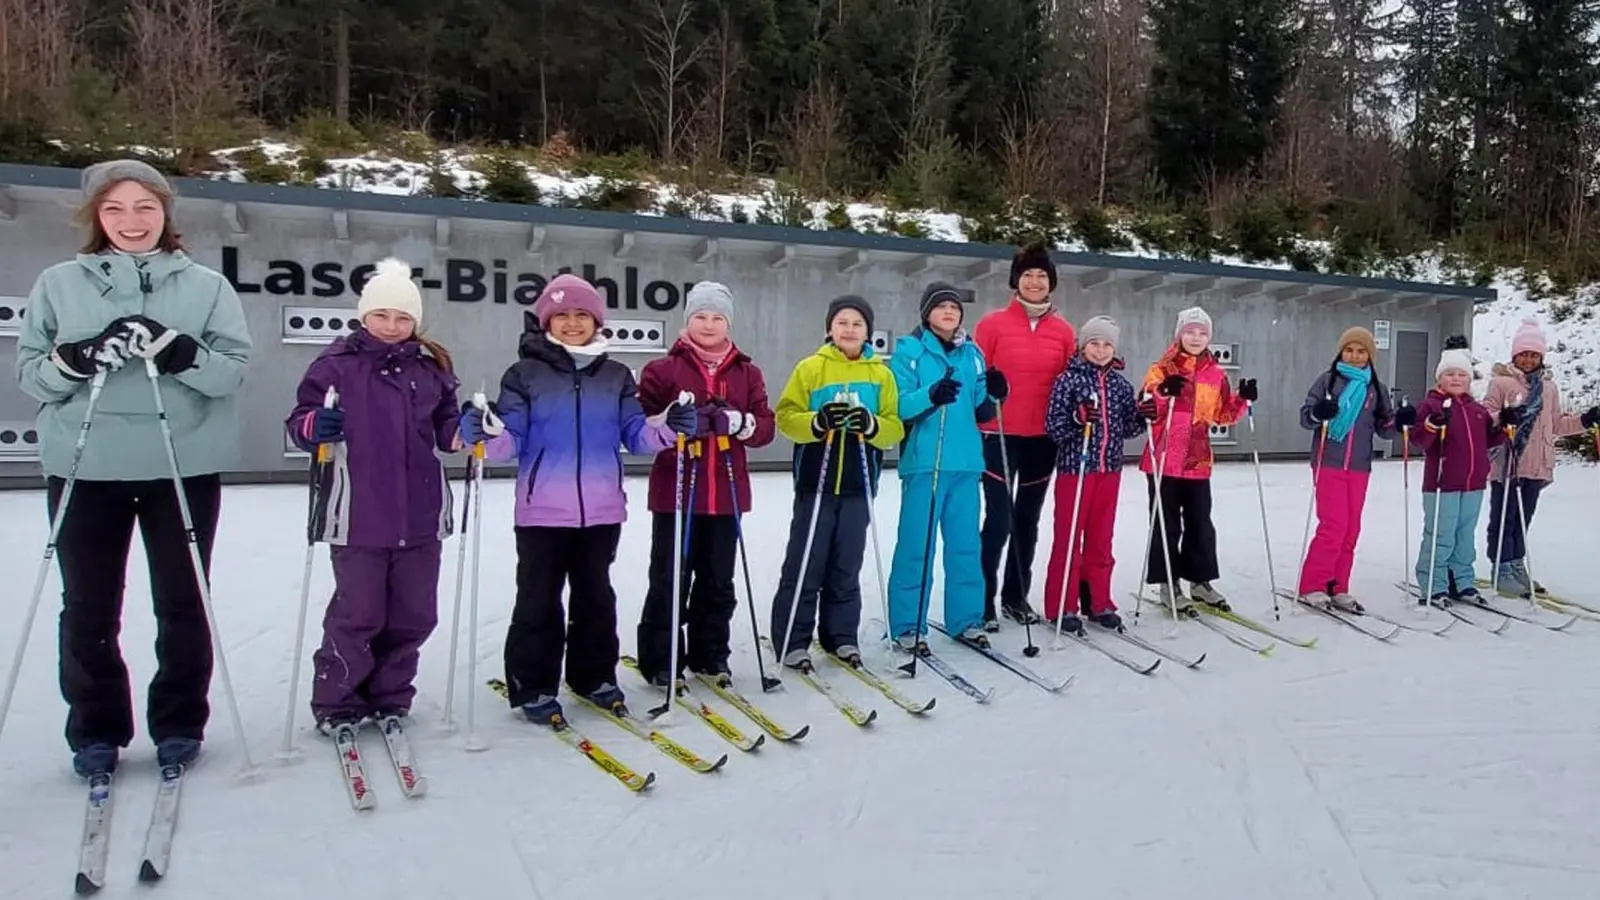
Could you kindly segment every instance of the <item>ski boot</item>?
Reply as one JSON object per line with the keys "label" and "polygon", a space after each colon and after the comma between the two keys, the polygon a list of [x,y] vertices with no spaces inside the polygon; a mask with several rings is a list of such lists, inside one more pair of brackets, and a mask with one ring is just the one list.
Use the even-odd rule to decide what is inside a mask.
{"label": "ski boot", "polygon": [[[706,678],[722,688],[730,688],[732,684],[731,672],[725,662],[699,667],[691,667],[692,671]],[[664,686],[664,682],[659,686]]]}
{"label": "ski boot", "polygon": [[588,701],[620,718],[630,715],[625,703],[625,696],[619,688],[609,683],[604,683],[597,689],[584,696]]}
{"label": "ski boot", "polygon": [[786,667],[806,673],[813,671],[814,667],[809,654],[804,648],[798,648],[785,654],[781,663]]}
{"label": "ski boot", "polygon": [[316,724],[316,730],[321,734],[328,737],[332,737],[340,730],[347,727],[353,730],[359,730],[363,722],[362,716],[354,713],[337,713],[320,717]]}
{"label": "ski boot", "polygon": [[164,769],[171,766],[188,767],[200,756],[202,742],[193,738],[172,735],[157,742],[156,757],[159,766]]}
{"label": "ski boot", "polygon": [[1434,594],[1425,601],[1419,597],[1418,602],[1418,606],[1429,606],[1439,609],[1446,609],[1451,606],[1453,601],[1448,592],[1439,592]]}
{"label": "ski boot", "polygon": [[1041,618],[1025,601],[1018,603],[1008,603],[1002,605],[1003,615],[1020,625],[1033,626],[1043,623]]}
{"label": "ski boot", "polygon": [[1091,621],[1103,628],[1112,631],[1121,632],[1124,628],[1120,615],[1114,610],[1091,615]]}
{"label": "ski boot", "polygon": [[959,640],[983,649],[990,649],[991,645],[987,634],[983,631],[981,627],[974,626],[966,629],[959,635]]}
{"label": "ski boot", "polygon": [[1454,599],[1460,602],[1476,605],[1483,605],[1484,601],[1479,591],[1474,587],[1469,587],[1458,592]]}
{"label": "ski boot", "polygon": [[520,711],[531,722],[542,725],[549,725],[564,719],[564,713],[557,697],[552,694],[537,695],[534,700],[521,706]]}
{"label": "ski boot", "polygon": [[1364,606],[1351,595],[1344,592],[1333,593],[1328,601],[1329,605],[1336,610],[1356,615],[1365,614]]}
{"label": "ski boot", "polygon": [[74,772],[81,778],[90,779],[100,776],[109,776],[115,771],[118,761],[119,747],[106,743],[92,743],[83,746],[74,752],[72,763]]}
{"label": "ski boot", "polygon": [[1000,629],[999,622],[992,599],[985,602],[985,608],[982,626],[984,630],[989,633],[997,633]]}
{"label": "ski boot", "polygon": [[834,651],[833,655],[853,668],[861,668],[863,663],[861,653],[858,647],[854,645],[842,645]]}
{"label": "ski boot", "polygon": [[1497,574],[1498,593],[1502,596],[1509,598],[1527,598],[1532,590],[1532,586],[1528,584],[1527,577],[1520,561],[1500,563]]}
{"label": "ski boot", "polygon": [[925,656],[929,651],[929,647],[926,641],[909,632],[896,639],[896,648],[902,652],[919,656]]}
{"label": "ski boot", "polygon": [[1177,616],[1181,618],[1198,618],[1200,614],[1194,606],[1194,601],[1180,590],[1175,595],[1170,584],[1163,583],[1158,586],[1158,595],[1157,604],[1160,609],[1170,613],[1175,607]]}
{"label": "ski boot", "polygon": [[1221,611],[1231,611],[1231,607],[1225,596],[1215,589],[1211,582],[1191,582],[1191,595],[1194,600],[1205,604]]}
{"label": "ski boot", "polygon": [[[1060,629],[1063,633],[1072,634],[1082,634],[1084,630],[1083,622],[1079,615],[1068,613],[1061,617],[1060,624]],[[1046,627],[1053,630],[1058,622],[1055,618],[1048,618],[1045,623]]]}

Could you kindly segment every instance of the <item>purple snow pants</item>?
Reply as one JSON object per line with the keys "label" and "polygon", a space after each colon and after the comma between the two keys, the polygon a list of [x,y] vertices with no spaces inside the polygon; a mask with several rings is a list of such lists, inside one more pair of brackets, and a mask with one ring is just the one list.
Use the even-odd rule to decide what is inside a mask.
{"label": "purple snow pants", "polygon": [[313,657],[314,679],[310,706],[317,719],[348,714],[360,716],[380,712],[409,713],[421,648],[437,625],[437,591],[443,544],[434,542],[404,549],[355,548],[335,546],[330,548],[336,587],[323,620],[323,641]]}

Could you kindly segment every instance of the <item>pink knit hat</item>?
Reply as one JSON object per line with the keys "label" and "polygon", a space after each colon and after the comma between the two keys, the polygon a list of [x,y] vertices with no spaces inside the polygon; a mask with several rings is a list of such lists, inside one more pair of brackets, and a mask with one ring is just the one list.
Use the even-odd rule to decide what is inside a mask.
{"label": "pink knit hat", "polygon": [[1511,354],[1513,358],[1522,352],[1532,352],[1544,355],[1547,351],[1547,344],[1545,336],[1536,320],[1529,318],[1524,318],[1514,335],[1511,348]]}
{"label": "pink knit hat", "polygon": [[542,329],[548,330],[548,322],[556,313],[579,310],[587,312],[594,319],[597,326],[604,325],[605,303],[593,286],[580,277],[570,274],[561,274],[549,282],[534,305],[534,311]]}

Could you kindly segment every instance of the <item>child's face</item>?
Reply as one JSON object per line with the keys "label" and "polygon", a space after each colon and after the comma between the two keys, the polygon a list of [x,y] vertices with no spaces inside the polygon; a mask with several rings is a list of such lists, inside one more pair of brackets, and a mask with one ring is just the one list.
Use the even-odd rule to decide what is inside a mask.
{"label": "child's face", "polygon": [[551,336],[561,343],[570,346],[583,346],[589,343],[596,331],[596,322],[588,312],[581,310],[570,310],[556,313],[550,317],[547,330]]}
{"label": "child's face", "polygon": [[1452,396],[1460,396],[1466,393],[1470,385],[1471,377],[1469,373],[1459,370],[1450,370],[1440,375],[1438,379],[1439,388],[1444,392]]}
{"label": "child's face", "polygon": [[1370,354],[1364,345],[1353,342],[1343,346],[1341,353],[1341,361],[1356,368],[1366,367],[1370,360]]}
{"label": "child's face", "polygon": [[959,303],[952,301],[943,301],[930,310],[927,319],[928,325],[939,335],[947,337],[953,334],[960,325],[962,316],[962,310]]}
{"label": "child's face", "polygon": [[854,358],[860,355],[867,339],[866,320],[856,309],[845,308],[835,315],[830,324],[829,335],[833,343],[849,358]]}
{"label": "child's face", "polygon": [[367,331],[384,343],[393,344],[402,342],[411,338],[415,332],[415,320],[408,314],[396,310],[379,309],[369,312],[362,321]]}
{"label": "child's face", "polygon": [[692,341],[703,347],[711,348],[720,347],[729,336],[729,324],[727,319],[719,313],[702,310],[691,316],[687,324],[687,331]]}
{"label": "child's face", "polygon": [[1532,351],[1525,351],[1517,354],[1513,359],[1514,366],[1525,373],[1530,373],[1538,369],[1542,364],[1542,354]]}
{"label": "child's face", "polygon": [[1097,366],[1103,366],[1109,364],[1115,356],[1115,345],[1103,339],[1097,338],[1086,343],[1083,348],[1083,355],[1088,362]]}
{"label": "child's face", "polygon": [[1210,334],[1203,327],[1196,325],[1185,326],[1180,335],[1180,347],[1184,352],[1197,357],[1208,349],[1210,341]]}

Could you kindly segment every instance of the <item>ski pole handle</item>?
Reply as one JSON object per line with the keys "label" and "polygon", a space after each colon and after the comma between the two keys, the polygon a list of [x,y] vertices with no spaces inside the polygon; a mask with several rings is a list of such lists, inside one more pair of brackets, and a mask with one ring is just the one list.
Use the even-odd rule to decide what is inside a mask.
{"label": "ski pole handle", "polygon": [[[481,389],[473,393],[470,403],[474,407],[483,411],[487,411],[488,405],[485,392]],[[472,448],[472,456],[481,462],[486,458],[485,442],[475,442]]]}
{"label": "ski pole handle", "polygon": [[727,435],[717,435],[717,449],[720,451],[725,452],[729,450],[730,443]]}
{"label": "ski pole handle", "polygon": [[[330,384],[326,392],[323,405],[323,409],[332,409],[337,405],[338,395],[336,388]],[[318,443],[316,455],[316,463],[326,463],[331,455],[330,445],[326,443]]]}

